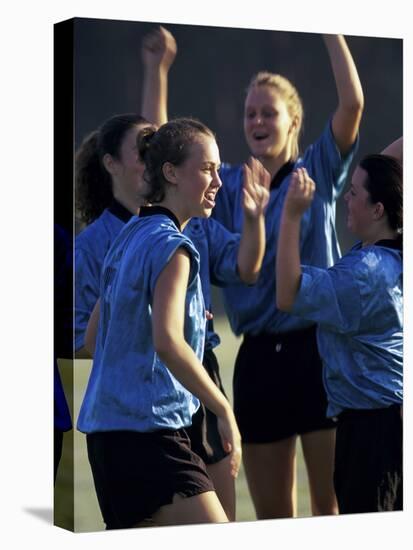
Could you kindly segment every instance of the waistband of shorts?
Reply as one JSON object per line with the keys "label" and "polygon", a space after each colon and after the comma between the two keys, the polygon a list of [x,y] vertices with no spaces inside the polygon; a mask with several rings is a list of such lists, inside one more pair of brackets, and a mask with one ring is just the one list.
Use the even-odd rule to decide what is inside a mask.
{"label": "waistband of shorts", "polygon": [[285,341],[298,339],[303,337],[308,336],[316,335],[316,325],[310,325],[312,326],[301,329],[285,332],[276,332],[272,333],[268,332],[263,332],[256,334],[245,333],[243,336],[244,341],[248,342],[251,341],[267,340],[276,341]]}
{"label": "waistband of shorts", "polygon": [[386,407],[366,409],[345,409],[335,417],[339,420],[347,420],[353,419],[370,417],[381,414],[387,411],[394,410],[398,410],[402,404],[393,404]]}

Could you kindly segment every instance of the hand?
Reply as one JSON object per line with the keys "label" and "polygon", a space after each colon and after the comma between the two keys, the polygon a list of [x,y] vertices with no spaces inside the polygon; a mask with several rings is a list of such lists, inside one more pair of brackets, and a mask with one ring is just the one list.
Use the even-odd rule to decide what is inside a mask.
{"label": "hand", "polygon": [[211,312],[208,310],[206,310],[206,317],[207,321],[211,320],[213,319],[213,315],[212,312]]}
{"label": "hand", "polygon": [[168,71],[176,56],[177,50],[177,45],[175,39],[171,33],[163,27],[161,25],[159,28],[146,35],[143,39],[142,46],[142,57],[145,67],[150,68],[156,68],[161,67],[165,70]]}
{"label": "hand", "polygon": [[312,202],[315,190],[315,182],[310,177],[306,169],[304,168],[297,168],[292,174],[284,206],[286,213],[291,217],[301,217],[302,215]]}
{"label": "hand", "polygon": [[241,442],[241,438],[232,409],[229,408],[228,414],[218,418],[218,422],[217,426],[221,439],[224,450],[230,454],[231,475],[235,479],[238,475],[241,463],[242,453]]}
{"label": "hand", "polygon": [[257,159],[250,157],[247,162],[243,167],[244,178],[243,183],[243,207],[245,216],[251,219],[255,219],[264,214],[264,212],[269,200],[270,174]]}

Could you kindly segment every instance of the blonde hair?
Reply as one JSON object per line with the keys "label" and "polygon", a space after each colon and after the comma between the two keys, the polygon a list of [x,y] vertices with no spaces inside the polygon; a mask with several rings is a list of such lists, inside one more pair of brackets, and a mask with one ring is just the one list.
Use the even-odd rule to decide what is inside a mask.
{"label": "blonde hair", "polygon": [[261,71],[252,78],[247,89],[247,94],[254,88],[261,86],[269,86],[274,88],[280,95],[285,102],[290,116],[297,119],[297,123],[292,140],[292,155],[293,159],[297,159],[299,152],[299,138],[302,127],[304,114],[302,100],[293,84],[286,78],[278,74],[272,73],[265,71]]}

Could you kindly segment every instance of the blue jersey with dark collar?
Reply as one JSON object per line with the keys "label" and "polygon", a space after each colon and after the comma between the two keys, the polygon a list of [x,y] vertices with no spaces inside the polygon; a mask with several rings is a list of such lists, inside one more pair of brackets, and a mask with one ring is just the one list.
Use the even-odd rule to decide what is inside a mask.
{"label": "blue jersey with dark collar", "polygon": [[403,324],[402,253],[395,241],[381,241],[375,245],[362,247],[357,245],[330,269],[323,269],[302,265],[302,279],[292,312],[300,317],[318,323],[318,347],[324,366],[324,382],[329,402],[327,416],[335,416],[345,409],[374,409],[402,403],[403,389]]}
{"label": "blue jersey with dark collar", "polygon": [[[330,121],[319,139],[307,149],[302,157],[292,164],[291,168],[305,167],[318,186],[311,208],[304,214],[301,225],[300,246],[302,261],[307,264],[323,267],[330,267],[341,256],[335,228],[335,203],[345,184],[346,177],[357,146],[357,141],[345,158],[341,156],[334,139]],[[237,335],[248,333],[255,335],[262,332],[281,333],[306,327],[314,323],[280,311],[276,309],[275,264],[278,234],[282,210],[292,170],[286,176],[281,178],[278,185],[271,189],[270,198],[265,217],[266,235],[266,249],[262,267],[258,280],[254,286],[248,286],[240,282],[223,289],[224,303],[233,332]],[[242,167],[224,164],[220,172],[223,185],[217,196],[213,217],[224,225],[229,231],[238,233],[242,231],[243,218],[242,199]]]}
{"label": "blue jersey with dark collar", "polygon": [[[84,346],[84,337],[88,321],[95,304],[99,297],[99,288],[100,274],[105,256],[111,245],[132,214],[121,205],[115,201],[113,205],[104,211],[100,217],[87,227],[75,239],[75,349],[78,350]],[[189,237],[200,254],[200,273],[202,288],[206,307],[210,312],[212,309],[210,283],[221,286],[240,282],[237,267],[237,258],[240,236],[231,233],[215,220],[194,218],[187,225],[183,233]],[[214,330],[212,321],[208,321],[205,349],[212,349],[220,343],[220,339]]]}
{"label": "blue jersey with dark collar", "polygon": [[172,218],[162,213],[153,213],[145,217],[133,217],[118,235],[105,258],[102,271],[100,293],[101,304],[99,326],[92,370],[78,420],[78,430],[87,433],[116,430],[131,430],[146,432],[165,428],[174,430],[191,425],[192,416],[199,406],[199,400],[188,391],[172,374],[156,353],[152,337],[152,305],[154,289],[159,276],[178,248],[183,247],[192,259],[186,297],[184,333],[185,340],[202,362],[205,333],[205,310],[199,275],[199,255],[190,240],[180,232]]}

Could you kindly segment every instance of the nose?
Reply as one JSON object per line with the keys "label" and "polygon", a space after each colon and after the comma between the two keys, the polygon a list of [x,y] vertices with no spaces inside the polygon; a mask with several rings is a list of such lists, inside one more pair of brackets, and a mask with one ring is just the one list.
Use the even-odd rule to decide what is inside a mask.
{"label": "nose", "polygon": [[219,173],[216,169],[216,171],[214,171],[213,182],[214,187],[216,187],[219,189],[222,185],[222,181],[219,175]]}

